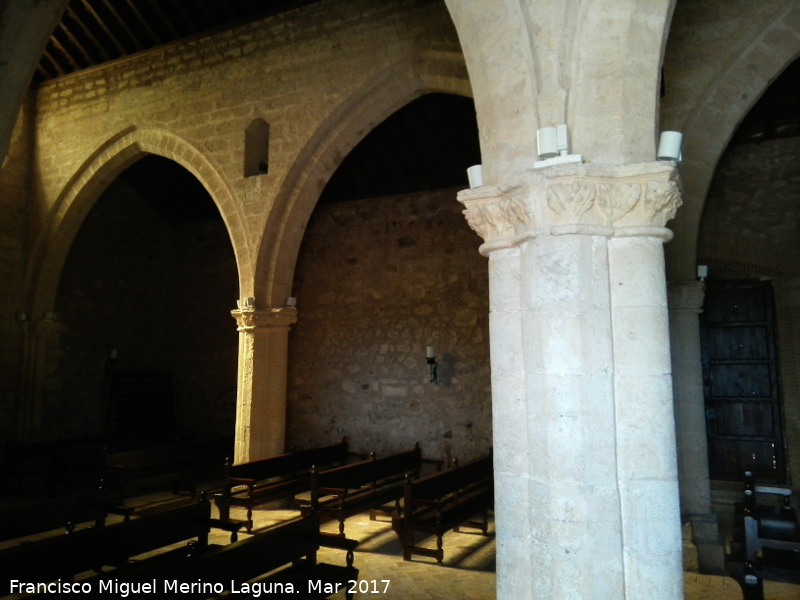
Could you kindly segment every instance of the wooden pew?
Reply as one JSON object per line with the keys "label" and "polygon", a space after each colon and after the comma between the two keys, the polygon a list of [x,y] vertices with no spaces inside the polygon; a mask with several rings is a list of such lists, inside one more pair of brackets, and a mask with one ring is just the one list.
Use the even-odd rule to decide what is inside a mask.
{"label": "wooden pew", "polygon": [[[800,583],[800,527],[795,509],[791,505],[791,489],[778,486],[758,485],[751,469],[747,466],[744,476],[744,500],[742,504],[742,517],[744,536],[744,553],[745,572],[741,582],[746,600],[763,600],[763,579],[772,579],[794,583]],[[777,503],[759,502],[759,496],[777,498]]]}
{"label": "wooden pew", "polygon": [[6,445],[3,454],[1,484],[4,492],[18,496],[53,497],[94,488],[103,475],[104,442],[98,438],[83,438],[21,444],[11,443]]}
{"label": "wooden pew", "polygon": [[402,496],[405,475],[419,476],[423,461],[441,466],[440,461],[433,461],[422,458],[418,443],[413,450],[381,458],[373,457],[367,460],[326,470],[312,468],[310,486],[310,502],[306,505],[301,505],[301,511],[305,514],[316,511],[322,517],[336,518],[339,522],[339,534],[344,537],[344,522],[348,516],[369,510],[371,519],[374,519],[381,506],[389,502],[395,501],[395,512],[399,511],[399,501]]}
{"label": "wooden pew", "polygon": [[[182,598],[201,598],[216,597],[225,591],[235,590],[231,597],[301,598],[305,599],[326,598],[335,593],[345,591],[348,581],[357,581],[358,571],[353,565],[353,552],[359,542],[319,533],[319,515],[311,514],[280,525],[237,542],[190,555],[179,561],[158,565],[136,565],[99,575],[91,580],[95,590],[99,588],[99,582],[114,580],[131,584],[155,581],[162,598],[179,592]],[[320,546],[330,546],[346,550],[346,565],[336,565],[317,562],[317,554]],[[132,594],[128,598],[153,598],[153,593]],[[180,584],[188,586],[181,590]]]}
{"label": "wooden pew", "polygon": [[116,489],[122,499],[137,493],[159,490],[170,490],[174,493],[185,491],[194,496],[197,491],[197,485],[211,479],[219,479],[219,466],[232,451],[232,440],[227,439],[177,441],[135,449],[107,453],[105,461],[105,478],[110,489]]}
{"label": "wooden pew", "polygon": [[215,502],[219,510],[220,520],[224,522],[230,522],[230,507],[235,506],[247,508],[246,530],[251,534],[253,525],[252,514],[254,507],[276,500],[293,498],[295,495],[309,490],[309,475],[312,467],[316,465],[321,468],[346,463],[349,455],[347,438],[333,445],[289,453],[265,459],[234,465],[229,460],[225,461],[222,491],[215,495]]}
{"label": "wooden pew", "polygon": [[96,527],[103,527],[109,514],[121,514],[128,518],[131,512],[115,504],[113,497],[100,485],[97,490],[85,491],[58,498],[52,498],[25,503],[0,509],[0,541],[6,541],[51,531],[59,533],[70,532],[78,525],[89,523]]}
{"label": "wooden pew", "polygon": [[[6,587],[11,580],[32,582],[73,581],[74,575],[106,566],[119,567],[133,557],[188,540],[192,540],[190,550],[194,552],[207,547],[210,524],[210,504],[204,497],[200,502],[162,513],[103,527],[85,529],[68,534],[22,544],[0,551],[0,579]],[[169,560],[181,559],[190,552],[186,546],[147,559],[162,564]],[[3,589],[0,594],[8,594],[10,589]]]}
{"label": "wooden pew", "polygon": [[[449,530],[459,531],[459,527],[466,526],[479,529],[485,536],[488,531],[487,513],[493,504],[493,476],[492,455],[461,466],[455,461],[453,468],[414,480],[410,475],[405,477],[402,513],[393,516],[392,525],[401,542],[405,560],[410,560],[413,554],[434,557],[440,565],[443,560],[442,536]],[[417,546],[415,539],[418,533],[437,535],[437,548],[433,549]],[[477,515],[483,515],[480,521],[470,520]]]}

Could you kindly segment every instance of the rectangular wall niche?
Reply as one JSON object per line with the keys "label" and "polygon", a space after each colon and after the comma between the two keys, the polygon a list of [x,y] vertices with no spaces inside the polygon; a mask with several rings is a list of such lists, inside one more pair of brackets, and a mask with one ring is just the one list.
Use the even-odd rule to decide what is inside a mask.
{"label": "rectangular wall niche", "polygon": [[269,124],[261,118],[252,121],[247,128],[245,134],[245,147],[244,176],[249,177],[268,173],[269,163]]}

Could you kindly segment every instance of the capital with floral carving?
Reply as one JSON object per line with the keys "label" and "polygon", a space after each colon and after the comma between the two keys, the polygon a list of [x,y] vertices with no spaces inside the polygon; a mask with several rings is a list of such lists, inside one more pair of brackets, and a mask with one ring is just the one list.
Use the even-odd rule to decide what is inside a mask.
{"label": "capital with floral carving", "polygon": [[678,171],[673,163],[656,162],[619,166],[580,164],[568,164],[526,171],[518,182],[511,184],[489,185],[459,192],[458,199],[465,207],[464,213],[468,223],[485,241],[481,252],[516,245],[535,236],[577,234],[612,236],[654,236],[668,241],[672,235],[665,225],[675,214],[682,201]]}
{"label": "capital with floral carving", "polygon": [[254,308],[243,308],[232,310],[231,314],[237,323],[237,331],[243,332],[252,331],[261,328],[288,328],[292,325],[297,322],[298,312],[296,308],[287,308],[258,309]]}

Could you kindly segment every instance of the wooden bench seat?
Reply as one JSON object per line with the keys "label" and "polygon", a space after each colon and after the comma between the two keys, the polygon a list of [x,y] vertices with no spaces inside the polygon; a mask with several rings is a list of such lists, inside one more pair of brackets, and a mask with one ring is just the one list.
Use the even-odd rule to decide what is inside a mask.
{"label": "wooden bench seat", "polygon": [[170,490],[174,493],[185,491],[194,496],[200,483],[220,478],[219,466],[232,451],[232,439],[223,439],[178,441],[135,449],[108,453],[105,459],[105,479],[109,488],[117,490],[122,499],[138,493],[160,490]]}
{"label": "wooden bench seat", "polygon": [[[443,560],[442,536],[449,530],[459,531],[461,525],[479,529],[485,536],[488,531],[487,513],[493,504],[493,474],[492,459],[491,455],[462,466],[455,463],[452,468],[415,480],[407,475],[404,485],[402,513],[393,516],[392,523],[402,545],[405,560],[410,560],[413,554],[434,557],[440,565]],[[418,533],[437,536],[437,549],[426,548],[416,545],[416,537]],[[471,519],[477,516],[483,516],[479,522]]]}
{"label": "wooden bench seat", "polygon": [[233,465],[227,459],[225,463],[222,490],[214,495],[221,521],[230,521],[230,507],[243,507],[247,509],[247,517],[244,523],[248,533],[252,532],[253,521],[252,512],[255,507],[275,500],[290,499],[298,494],[310,490],[309,476],[313,466],[324,468],[334,465],[345,464],[350,455],[346,438],[337,444],[305,450],[292,452],[265,459]]}
{"label": "wooden bench seat", "polygon": [[[0,579],[5,587],[12,580],[33,582],[70,581],[78,574],[93,570],[97,571],[104,567],[119,567],[126,564],[131,558],[191,539],[191,549],[194,553],[207,546],[210,523],[210,503],[203,499],[199,502],[170,511],[103,527],[85,529],[72,533],[21,544],[0,552]],[[189,551],[186,546],[152,559],[163,563],[168,558],[175,560],[184,558]],[[7,594],[11,591],[6,587],[0,594]]]}
{"label": "wooden bench seat", "polygon": [[[358,571],[353,565],[353,553],[358,541],[328,536],[320,533],[318,515],[310,514],[231,544],[210,548],[207,552],[193,554],[170,564],[154,565],[134,565],[125,569],[103,574],[92,580],[96,590],[100,581],[114,580],[131,583],[156,581],[159,593],[155,597],[166,597],[175,593],[176,586],[203,583],[193,589],[189,587],[180,593],[181,598],[207,598],[235,590],[231,597],[242,598],[254,597],[307,599],[326,598],[335,593],[344,591],[348,581],[357,579]],[[346,550],[345,565],[336,565],[316,562],[319,547],[328,545]],[[153,598],[153,593],[133,594],[127,598]],[[169,594],[165,593],[165,586],[172,586]]]}
{"label": "wooden bench seat", "polygon": [[399,501],[403,493],[403,483],[406,475],[419,476],[423,462],[430,462],[440,467],[440,461],[423,460],[418,443],[413,450],[381,458],[373,457],[367,460],[352,464],[325,470],[312,469],[309,503],[301,506],[304,515],[311,511],[318,512],[322,518],[329,517],[337,519],[339,523],[339,534],[344,537],[344,524],[347,517],[369,510],[371,520],[380,511],[380,507],[390,502],[395,502],[394,514],[399,508]]}
{"label": "wooden bench seat", "polygon": [[[800,583],[800,527],[795,509],[791,505],[791,489],[779,486],[757,485],[753,471],[748,466],[744,475],[744,499],[741,505],[740,517],[742,524],[744,543],[743,553],[744,567],[744,574],[741,582],[746,600],[763,600],[763,578],[793,583]],[[759,502],[759,498],[778,498],[777,502]]]}
{"label": "wooden bench seat", "polygon": [[60,498],[50,498],[7,507],[0,509],[0,541],[6,541],[52,531],[57,535],[65,532],[69,532],[79,525],[89,523],[96,527],[103,527],[109,514],[121,514],[129,517],[129,512],[115,503],[114,498],[103,489],[94,490],[71,494]]}

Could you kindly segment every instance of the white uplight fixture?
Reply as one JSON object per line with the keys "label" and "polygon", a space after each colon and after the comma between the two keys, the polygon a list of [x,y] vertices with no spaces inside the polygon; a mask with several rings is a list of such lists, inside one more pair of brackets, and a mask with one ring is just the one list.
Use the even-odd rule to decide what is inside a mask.
{"label": "white uplight fixture", "polygon": [[470,189],[475,189],[475,188],[483,186],[483,181],[482,164],[477,164],[479,165],[474,165],[468,168],[467,171],[468,180]]}
{"label": "white uplight fixture", "polygon": [[708,276],[708,266],[706,265],[697,265],[697,276],[698,278],[701,282],[705,281]]}
{"label": "white uplight fixture", "polygon": [[296,297],[290,296],[286,298],[285,308],[296,308],[296,301],[297,301]]}
{"label": "white uplight fixture", "polygon": [[570,148],[568,128],[566,124],[562,124],[557,126],[540,128],[537,132],[537,153],[539,160],[534,163],[534,168],[540,168],[547,167],[552,165],[570,163],[582,163],[582,156],[578,154],[570,154]]}
{"label": "white uplight fixture", "polygon": [[251,309],[255,307],[255,301],[253,297],[246,297],[236,301],[239,309]]}
{"label": "white uplight fixture", "polygon": [[677,131],[663,131],[660,136],[656,157],[660,161],[669,161],[680,162],[682,159],[681,147],[682,141],[682,133]]}

